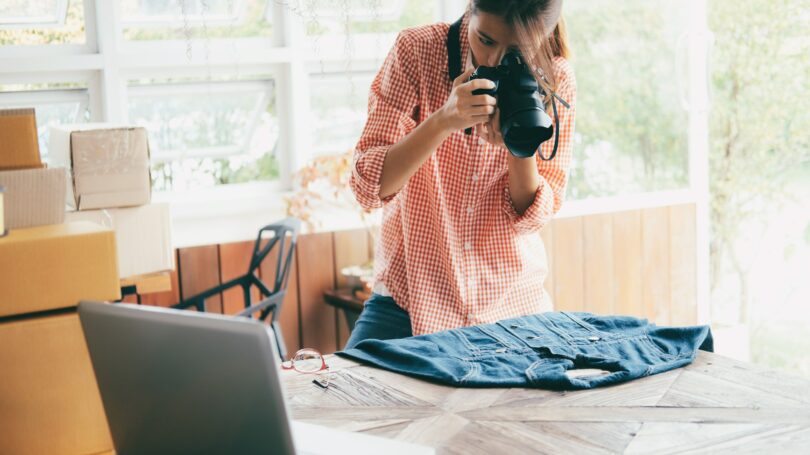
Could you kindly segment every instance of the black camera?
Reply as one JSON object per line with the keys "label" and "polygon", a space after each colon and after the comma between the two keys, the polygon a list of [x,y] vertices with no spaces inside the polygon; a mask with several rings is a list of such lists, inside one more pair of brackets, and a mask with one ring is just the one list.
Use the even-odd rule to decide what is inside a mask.
{"label": "black camera", "polygon": [[[516,157],[525,158],[533,156],[541,144],[552,137],[555,131],[552,120],[545,110],[544,99],[545,93],[540,87],[532,71],[519,52],[512,51],[506,54],[497,67],[479,66],[469,79],[488,79],[495,83],[495,89],[478,89],[472,92],[476,95],[487,94],[497,98],[497,105],[500,112],[500,127],[504,142],[510,152]],[[558,133],[556,133],[554,150],[549,158],[540,157],[545,160],[551,160],[556,153]],[[552,106],[556,118],[557,116],[556,105],[552,97]],[[467,129],[467,134],[471,134],[471,129]]]}

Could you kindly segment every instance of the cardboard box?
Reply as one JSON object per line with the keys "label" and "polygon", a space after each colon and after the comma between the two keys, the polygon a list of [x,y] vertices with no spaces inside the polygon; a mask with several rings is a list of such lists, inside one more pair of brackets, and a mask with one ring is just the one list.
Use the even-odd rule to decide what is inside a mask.
{"label": "cardboard box", "polygon": [[34,169],[7,171],[0,171],[0,186],[5,186],[5,220],[7,229],[15,229],[63,223],[65,218],[66,170],[62,168],[52,168],[48,169]]}
{"label": "cardboard box", "polygon": [[38,140],[35,112],[33,108],[11,109],[0,110],[0,170],[39,168],[43,167],[41,161]]}
{"label": "cardboard box", "polygon": [[0,316],[16,315],[52,309],[74,307],[81,300],[116,300],[120,298],[120,287],[115,246],[115,233],[110,229],[87,221],[13,230],[7,236],[0,238]]}
{"label": "cardboard box", "polygon": [[69,180],[67,200],[70,207],[80,210],[127,207],[148,204],[151,200],[151,180],[147,131],[141,127],[114,127],[103,124],[83,124],[81,125],[63,125],[51,127],[49,152],[52,166],[65,166],[69,171]]}
{"label": "cardboard box", "polygon": [[112,450],[113,446],[92,365],[77,314],[73,313],[0,322],[0,364],[2,368],[0,383],[0,436],[0,453],[21,455],[34,454],[86,454]]}
{"label": "cardboard box", "polygon": [[87,211],[71,211],[66,214],[66,221],[90,221],[110,228],[115,231],[119,274],[122,279],[156,272],[175,269],[174,254],[171,238],[171,221],[169,204],[152,204],[138,207]]}

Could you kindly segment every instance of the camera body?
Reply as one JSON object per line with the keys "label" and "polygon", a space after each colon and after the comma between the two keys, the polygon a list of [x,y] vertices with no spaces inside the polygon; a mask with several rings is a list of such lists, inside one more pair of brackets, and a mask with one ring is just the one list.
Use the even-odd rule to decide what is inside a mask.
{"label": "camera body", "polygon": [[541,144],[552,137],[554,133],[554,124],[545,110],[544,98],[545,94],[538,84],[533,72],[523,59],[519,52],[512,51],[506,54],[497,67],[479,66],[469,79],[488,79],[495,83],[495,89],[478,89],[472,92],[476,95],[487,94],[497,98],[497,105],[500,112],[500,126],[505,145],[514,156],[524,158],[532,157]]}

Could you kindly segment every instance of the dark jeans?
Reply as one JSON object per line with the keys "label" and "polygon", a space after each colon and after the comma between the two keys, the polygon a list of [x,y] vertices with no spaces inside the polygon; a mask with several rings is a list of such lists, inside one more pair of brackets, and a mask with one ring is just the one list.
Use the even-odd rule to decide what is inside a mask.
{"label": "dark jeans", "polygon": [[350,349],[363,340],[371,339],[384,340],[412,337],[411,321],[408,313],[396,304],[394,298],[373,294],[364,304],[364,308],[357,321],[345,348]]}

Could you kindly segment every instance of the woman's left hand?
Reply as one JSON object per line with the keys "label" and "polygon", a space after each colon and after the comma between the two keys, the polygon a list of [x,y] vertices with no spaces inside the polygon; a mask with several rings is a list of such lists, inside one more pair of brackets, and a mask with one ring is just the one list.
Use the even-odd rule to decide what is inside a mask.
{"label": "woman's left hand", "polygon": [[487,142],[498,147],[506,147],[505,143],[504,143],[500,127],[500,113],[496,107],[495,111],[488,122],[477,125],[476,129],[477,135]]}

